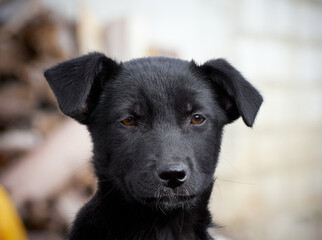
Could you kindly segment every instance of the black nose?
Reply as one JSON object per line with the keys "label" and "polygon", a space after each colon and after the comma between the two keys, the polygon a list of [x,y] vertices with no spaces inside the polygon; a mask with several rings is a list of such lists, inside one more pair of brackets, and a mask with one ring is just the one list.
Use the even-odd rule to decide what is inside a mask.
{"label": "black nose", "polygon": [[187,167],[183,164],[171,164],[173,165],[168,165],[161,168],[158,174],[159,177],[166,186],[171,188],[173,189],[181,185],[186,181],[187,177]]}

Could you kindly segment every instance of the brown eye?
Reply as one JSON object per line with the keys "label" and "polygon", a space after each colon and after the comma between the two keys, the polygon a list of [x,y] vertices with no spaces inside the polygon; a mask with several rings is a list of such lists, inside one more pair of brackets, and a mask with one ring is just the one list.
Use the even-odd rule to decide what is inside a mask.
{"label": "brown eye", "polygon": [[203,123],[205,121],[205,117],[203,117],[203,116],[199,114],[196,114],[192,116],[191,120],[191,124],[199,125]]}
{"label": "brown eye", "polygon": [[131,117],[129,117],[121,121],[121,123],[127,126],[132,126],[136,124],[136,122],[135,118]]}

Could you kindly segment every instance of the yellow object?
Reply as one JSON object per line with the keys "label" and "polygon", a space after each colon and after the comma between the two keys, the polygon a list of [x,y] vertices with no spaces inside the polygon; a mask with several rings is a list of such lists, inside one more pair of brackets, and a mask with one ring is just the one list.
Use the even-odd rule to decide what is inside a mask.
{"label": "yellow object", "polygon": [[16,211],[14,206],[4,188],[0,185],[0,240],[27,240],[27,238],[26,231]]}

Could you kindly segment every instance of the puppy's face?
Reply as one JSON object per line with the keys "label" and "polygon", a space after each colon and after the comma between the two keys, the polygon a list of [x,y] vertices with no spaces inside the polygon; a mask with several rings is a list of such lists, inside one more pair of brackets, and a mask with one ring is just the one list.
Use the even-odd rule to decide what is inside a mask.
{"label": "puppy's face", "polygon": [[[247,125],[252,125],[262,100],[257,91],[233,68],[223,60],[217,61],[217,67],[213,62],[200,66],[185,61],[166,58],[146,58],[118,64],[99,54],[92,54],[59,65],[47,71],[45,75],[57,96],[61,109],[66,114],[87,125],[94,143],[94,166],[99,182],[109,181],[121,193],[125,200],[139,202],[148,206],[156,206],[168,210],[192,206],[203,193],[210,190],[219,152],[223,125],[242,116]],[[64,93],[63,80],[57,85],[61,76],[73,83],[77,82],[73,86],[77,98]],[[76,72],[75,67],[89,68],[82,74]],[[75,73],[67,76],[66,70]]]}
{"label": "puppy's face", "polygon": [[164,59],[146,59],[123,64],[123,68],[117,77],[106,83],[100,100],[89,124],[89,128],[93,138],[96,153],[101,157],[95,158],[97,174],[103,179],[112,179],[115,185],[119,186],[126,198],[132,198],[145,204],[155,204],[164,205],[170,208],[180,206],[186,203],[190,204],[198,195],[211,185],[218,154],[222,128],[227,119],[223,111],[217,102],[215,93],[210,84],[202,80],[200,76],[195,76],[188,62],[180,61],[171,61]]}

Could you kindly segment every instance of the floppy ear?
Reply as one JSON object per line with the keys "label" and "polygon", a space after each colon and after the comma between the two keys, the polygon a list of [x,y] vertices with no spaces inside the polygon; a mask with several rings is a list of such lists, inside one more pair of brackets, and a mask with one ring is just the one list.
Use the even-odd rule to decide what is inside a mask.
{"label": "floppy ear", "polygon": [[55,66],[50,68],[43,73],[53,91],[57,99],[60,108],[63,113],[75,119],[81,123],[86,124],[89,116],[97,103],[105,81],[118,71],[119,67],[118,64],[101,53],[91,53],[86,55],[63,62]]}
{"label": "floppy ear", "polygon": [[217,59],[215,60],[211,60],[207,62],[203,65],[201,67],[206,75],[211,81],[214,85],[215,90],[219,96],[218,95],[218,99],[222,107],[225,111],[227,115],[230,123],[241,116],[246,125],[250,127],[253,125],[255,119],[261,105],[263,101],[263,99],[259,92],[233,67],[224,59]]}

